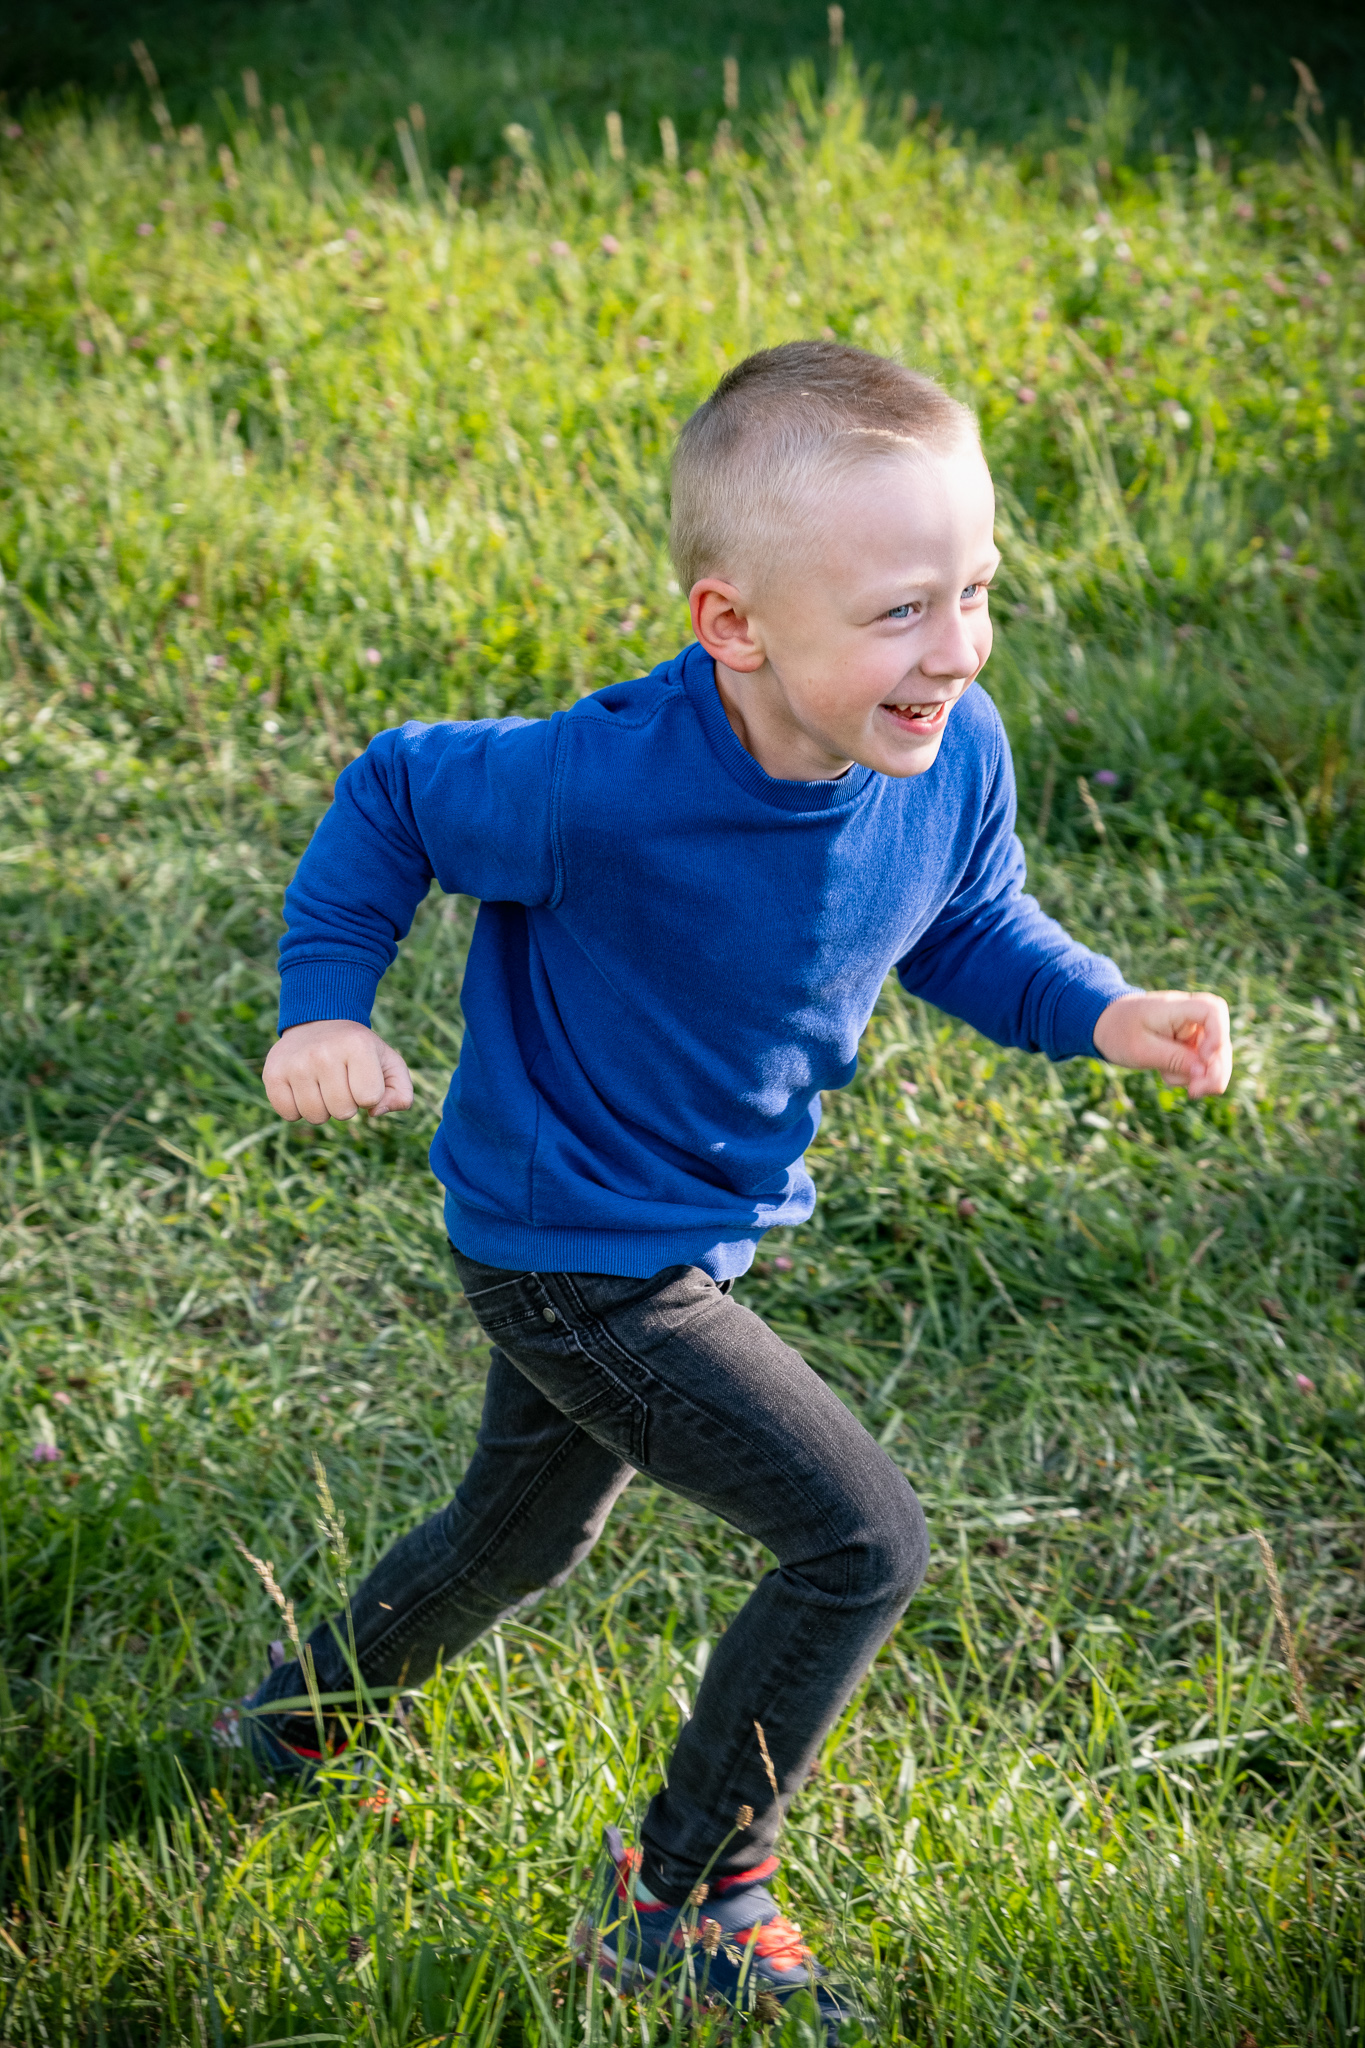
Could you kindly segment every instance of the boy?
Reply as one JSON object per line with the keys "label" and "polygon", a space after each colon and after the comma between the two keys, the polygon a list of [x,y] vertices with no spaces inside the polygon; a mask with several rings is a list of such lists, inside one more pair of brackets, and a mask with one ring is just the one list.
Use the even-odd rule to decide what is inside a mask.
{"label": "boy", "polygon": [[[973,417],[928,379],[857,349],[796,342],[739,363],[684,428],[674,461],[672,543],[696,642],[646,678],[609,687],[549,719],[407,726],[380,734],[345,772],[286,897],[281,1026],[264,1081],[279,1114],[314,1121],[408,1108],[413,1094],[404,1061],[367,1028],[373,994],[431,881],[482,900],[463,986],[467,1033],[432,1152],[458,1275],[493,1349],[478,1449],[453,1503],[394,1545],[353,1598],[349,1623],[366,1688],[416,1686],[508,1610],[565,1580],[638,1469],[762,1541],[778,1560],[719,1640],[635,1852],[608,1830],[613,1868],[594,1940],[604,1966],[624,1977],[705,1967],[707,1995],[740,2004],[809,1989],[831,2031],[846,2010],[766,1890],[779,1823],[823,1739],[924,1575],[925,1518],[904,1476],[822,1381],[730,1292],[765,1230],[808,1218],[815,1195],[801,1160],[818,1124],[820,1092],[851,1080],[859,1038],[887,973],[1000,1043],[1160,1070],[1195,1096],[1223,1091],[1231,1072],[1227,1007],[1216,995],[1140,994],[1024,896],[1009,753],[997,712],[974,683],[990,652],[993,496]],[[281,1663],[246,1704],[248,1739],[274,1767],[299,1768],[316,1740],[309,1714],[261,1711],[304,1694],[299,1665]],[[345,1619],[315,1629],[310,1650],[323,1695],[350,1687]]]}

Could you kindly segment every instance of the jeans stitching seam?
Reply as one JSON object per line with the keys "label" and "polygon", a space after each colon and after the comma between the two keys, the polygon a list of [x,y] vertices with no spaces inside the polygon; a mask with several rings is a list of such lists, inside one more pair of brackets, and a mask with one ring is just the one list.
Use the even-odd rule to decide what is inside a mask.
{"label": "jeans stitching seam", "polygon": [[465,1300],[472,1305],[473,1301],[489,1293],[496,1292],[507,1286],[520,1285],[523,1280],[534,1276],[527,1274],[516,1274],[486,1287],[474,1290],[464,1289]]}
{"label": "jeans stitching seam", "polygon": [[[571,1330],[569,1334],[577,1352],[593,1366],[629,1403],[633,1421],[632,1433],[635,1440],[632,1446],[642,1464],[646,1454],[646,1435],[650,1409],[647,1400],[614,1374],[609,1366],[593,1356],[577,1330]],[[582,1424],[575,1423],[576,1427],[582,1428]]]}

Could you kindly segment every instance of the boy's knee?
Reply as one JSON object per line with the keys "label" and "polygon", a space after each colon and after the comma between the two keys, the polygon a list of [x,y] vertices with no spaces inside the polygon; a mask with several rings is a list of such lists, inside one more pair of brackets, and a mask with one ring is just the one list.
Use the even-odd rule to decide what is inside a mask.
{"label": "boy's knee", "polygon": [[[838,1494],[828,1501],[829,1520],[804,1524],[801,1544],[782,1561],[836,1602],[900,1612],[923,1582],[929,1558],[929,1537],[924,1511],[911,1485],[892,1460],[869,1440],[855,1469],[845,1469]],[[807,1549],[818,1528],[828,1540]]]}
{"label": "boy's knee", "polygon": [[905,1477],[888,1459],[874,1499],[863,1498],[864,1535],[858,1546],[859,1576],[865,1596],[904,1608],[918,1589],[927,1571],[929,1544],[927,1521],[919,1499]]}
{"label": "boy's knee", "polygon": [[890,1539],[886,1546],[886,1566],[889,1583],[903,1602],[907,1602],[919,1588],[926,1573],[929,1555],[929,1539],[927,1521],[920,1501],[908,1482],[903,1482],[903,1495]]}

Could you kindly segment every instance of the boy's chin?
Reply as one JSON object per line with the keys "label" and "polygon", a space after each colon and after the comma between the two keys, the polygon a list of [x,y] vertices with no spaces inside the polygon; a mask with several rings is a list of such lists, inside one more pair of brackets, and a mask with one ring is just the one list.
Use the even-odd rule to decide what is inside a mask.
{"label": "boy's chin", "polygon": [[943,729],[919,741],[874,745],[862,758],[862,764],[892,778],[904,779],[920,775],[933,766],[942,743]]}

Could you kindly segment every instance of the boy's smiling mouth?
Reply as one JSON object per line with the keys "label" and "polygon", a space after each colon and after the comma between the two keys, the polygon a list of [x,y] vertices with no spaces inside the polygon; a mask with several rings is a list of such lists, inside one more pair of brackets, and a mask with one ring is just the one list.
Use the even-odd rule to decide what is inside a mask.
{"label": "boy's smiling mouth", "polygon": [[899,728],[909,733],[926,734],[936,731],[944,724],[948,713],[956,699],[955,695],[946,699],[883,703],[879,708],[889,715]]}

